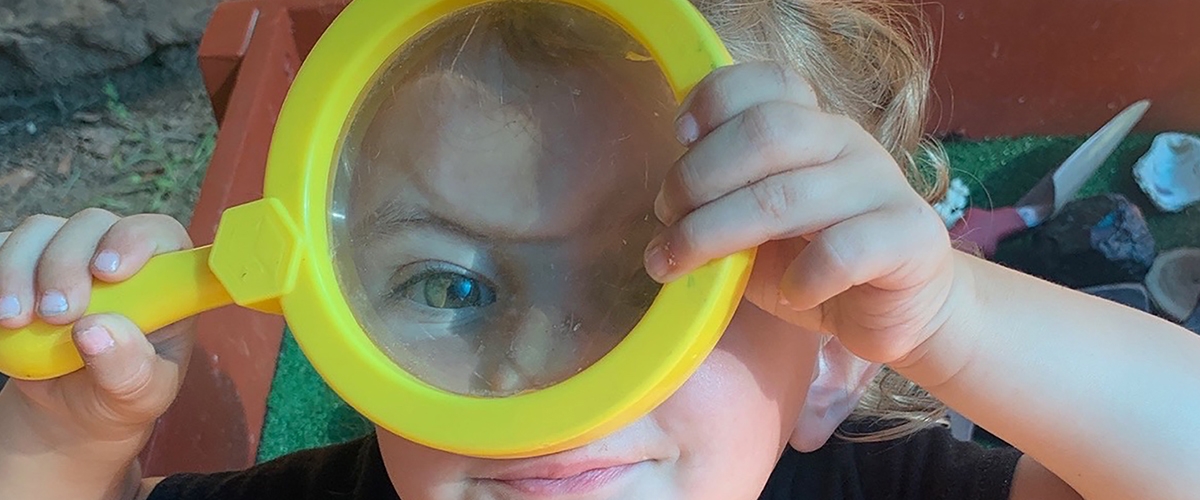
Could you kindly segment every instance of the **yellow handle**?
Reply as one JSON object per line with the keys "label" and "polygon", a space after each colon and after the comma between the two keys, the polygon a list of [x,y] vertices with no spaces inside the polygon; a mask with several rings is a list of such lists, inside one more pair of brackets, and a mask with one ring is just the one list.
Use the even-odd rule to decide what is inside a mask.
{"label": "yellow handle", "polygon": [[[145,332],[151,332],[196,314],[233,303],[232,298],[209,268],[210,246],[155,256],[134,276],[123,282],[114,284],[99,282],[94,284],[87,314],[116,313],[126,316]],[[44,380],[68,374],[83,367],[83,363],[72,341],[71,326],[56,326],[38,321],[20,330],[6,330],[0,327],[0,372],[17,379]]]}

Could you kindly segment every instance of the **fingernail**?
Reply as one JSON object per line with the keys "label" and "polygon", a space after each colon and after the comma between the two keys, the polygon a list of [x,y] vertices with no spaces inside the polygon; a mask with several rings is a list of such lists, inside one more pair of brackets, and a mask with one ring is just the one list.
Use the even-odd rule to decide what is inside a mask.
{"label": "fingernail", "polygon": [[93,356],[102,354],[110,350],[115,346],[115,342],[111,335],[105,328],[98,326],[93,326],[82,331],[77,334],[76,343],[77,347],[84,355]]}
{"label": "fingernail", "polygon": [[689,112],[680,116],[676,123],[676,131],[678,141],[685,146],[689,146],[698,139],[699,132],[698,123],[692,114]]}
{"label": "fingernail", "polygon": [[0,320],[4,320],[14,318],[20,315],[22,311],[20,301],[14,296],[9,295],[0,298]]}
{"label": "fingernail", "polygon": [[669,225],[669,223],[666,203],[662,192],[660,191],[655,200],[654,205],[654,213],[661,223]]}
{"label": "fingernail", "polygon": [[648,247],[645,257],[645,261],[648,274],[653,278],[660,281],[665,281],[670,275],[675,265],[674,259],[670,252],[669,244],[661,239],[656,238]]}
{"label": "fingernail", "polygon": [[117,271],[120,263],[120,255],[110,250],[104,250],[95,257],[93,264],[97,270],[106,273],[113,273]]}
{"label": "fingernail", "polygon": [[45,317],[58,315],[66,312],[69,306],[66,298],[62,293],[56,290],[51,290],[43,293],[39,306],[39,314]]}

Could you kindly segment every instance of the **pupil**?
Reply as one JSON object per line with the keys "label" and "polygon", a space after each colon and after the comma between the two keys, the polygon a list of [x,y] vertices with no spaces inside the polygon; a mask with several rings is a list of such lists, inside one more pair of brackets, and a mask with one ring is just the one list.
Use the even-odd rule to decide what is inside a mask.
{"label": "pupil", "polygon": [[477,298],[478,290],[474,281],[469,278],[458,275],[446,273],[430,277],[426,280],[425,293],[427,303],[433,307],[451,309],[471,307]]}

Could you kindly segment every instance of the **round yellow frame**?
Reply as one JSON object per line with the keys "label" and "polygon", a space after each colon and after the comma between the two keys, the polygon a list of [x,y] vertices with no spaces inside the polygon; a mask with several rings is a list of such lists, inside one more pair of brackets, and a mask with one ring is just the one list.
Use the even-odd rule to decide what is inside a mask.
{"label": "round yellow frame", "polygon": [[[332,169],[343,133],[361,95],[379,71],[407,41],[446,15],[492,0],[354,0],[327,30],[298,73],[279,119],[267,170],[265,194],[280,200],[295,215],[309,244],[295,292],[283,298],[283,307],[300,347],[336,392],[373,422],[409,440],[455,453],[492,457],[513,457],[551,453],[579,446],[626,425],[656,407],[681,385],[714,347],[740,300],[751,266],[752,252],[746,252],[715,262],[663,288],[647,314],[629,335],[604,358],[572,378],[545,389],[506,398],[467,397],[436,389],[402,371],[364,335],[344,299],[327,293],[338,288],[331,260],[327,210]],[[602,14],[626,30],[651,52],[680,100],[712,70],[732,60],[712,28],[686,0],[557,0]],[[328,332],[359,332],[353,335],[332,335]]]}
{"label": "round yellow frame", "polygon": [[[340,289],[331,253],[329,210],[332,180],[341,141],[363,95],[375,77],[406,42],[443,17],[464,9],[498,0],[354,0],[325,32],[300,69],[279,116],[268,160],[263,199],[226,210],[212,246],[154,257],[136,277],[119,284],[96,284],[87,313],[114,312],[125,314],[145,331],[153,331],[182,318],[232,302],[267,312],[283,313],[307,358],[332,388],[359,412],[386,430],[423,445],[455,453],[483,457],[510,458],[542,455],[577,447],[623,427],[656,407],[684,383],[715,346],[741,300],[756,252],[749,250],[715,261],[663,287],[647,313],[622,342],[600,360],[575,376],[545,389],[503,398],[480,398],[451,393],[429,385],[399,368],[375,345],[356,320]],[[711,70],[733,61],[715,33],[687,0],[533,0],[567,3],[599,13],[622,27],[652,53],[680,101]],[[16,378],[45,379],[67,374],[84,366],[71,341],[70,327],[36,323],[22,330],[0,332],[0,370]]]}

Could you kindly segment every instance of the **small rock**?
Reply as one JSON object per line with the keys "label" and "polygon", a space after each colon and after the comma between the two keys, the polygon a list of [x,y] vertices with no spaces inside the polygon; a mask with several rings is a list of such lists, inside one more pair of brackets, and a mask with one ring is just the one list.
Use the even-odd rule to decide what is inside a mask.
{"label": "small rock", "polygon": [[1108,194],[1070,202],[1060,213],[1031,231],[1031,243],[1027,255],[1017,256],[1021,270],[1050,281],[1076,289],[1116,283],[1142,282],[1156,255],[1155,241],[1141,212],[1132,202],[1120,195]]}
{"label": "small rock", "polygon": [[1104,285],[1082,289],[1082,292],[1149,313],[1153,312],[1149,293],[1144,285],[1137,283],[1126,283],[1124,284]]}
{"label": "small rock", "polygon": [[30,135],[36,135],[38,131],[37,125],[33,122],[27,122],[25,126],[26,132]]}

